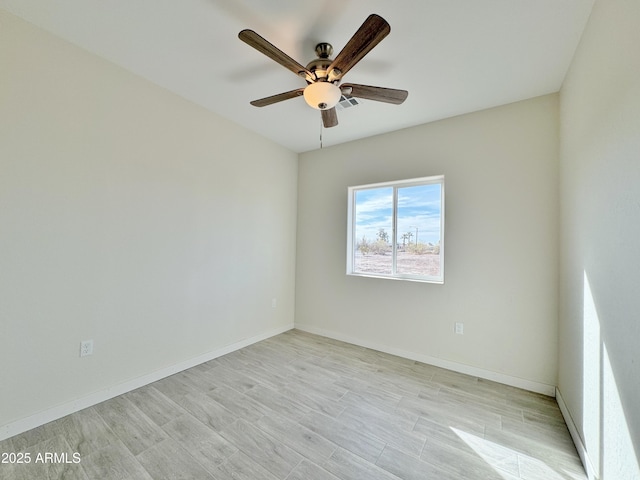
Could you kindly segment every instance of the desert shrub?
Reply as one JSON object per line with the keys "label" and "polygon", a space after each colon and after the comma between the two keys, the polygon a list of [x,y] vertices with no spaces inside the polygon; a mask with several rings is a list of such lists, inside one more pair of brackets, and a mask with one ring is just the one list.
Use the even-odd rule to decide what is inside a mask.
{"label": "desert shrub", "polygon": [[381,239],[380,239],[370,245],[370,249],[372,253],[379,255],[386,255],[386,254],[391,252],[391,245],[390,245],[385,241]]}
{"label": "desert shrub", "polygon": [[370,251],[371,249],[371,245],[364,236],[363,236],[362,240],[358,242],[357,247],[357,248],[363,255],[367,255]]}
{"label": "desert shrub", "polygon": [[427,244],[421,243],[416,244],[411,244],[407,245],[406,250],[408,253],[420,255],[426,254],[433,253],[433,246]]}

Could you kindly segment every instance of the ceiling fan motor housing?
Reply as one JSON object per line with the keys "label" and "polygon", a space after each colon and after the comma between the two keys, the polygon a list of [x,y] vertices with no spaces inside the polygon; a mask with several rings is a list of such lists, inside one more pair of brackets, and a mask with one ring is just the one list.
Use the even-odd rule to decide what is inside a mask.
{"label": "ceiling fan motor housing", "polygon": [[314,75],[317,80],[324,81],[328,80],[328,69],[331,63],[331,59],[317,59],[312,61],[307,65],[307,69]]}
{"label": "ceiling fan motor housing", "polygon": [[316,80],[325,81],[329,81],[333,83],[339,82],[340,71],[334,68],[330,73],[329,68],[335,60],[330,58],[333,52],[333,48],[331,44],[327,43],[318,43],[315,49],[318,58],[308,63],[306,69],[312,73]]}

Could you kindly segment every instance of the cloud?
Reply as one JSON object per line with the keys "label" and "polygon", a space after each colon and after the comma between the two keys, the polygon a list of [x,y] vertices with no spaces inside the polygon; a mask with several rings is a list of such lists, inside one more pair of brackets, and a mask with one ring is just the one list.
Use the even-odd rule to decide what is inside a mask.
{"label": "cloud", "polygon": [[367,213],[376,212],[376,213],[392,211],[393,203],[393,192],[392,188],[381,188],[379,189],[374,189],[358,191],[356,193],[356,200],[355,209],[357,215],[366,215]]}

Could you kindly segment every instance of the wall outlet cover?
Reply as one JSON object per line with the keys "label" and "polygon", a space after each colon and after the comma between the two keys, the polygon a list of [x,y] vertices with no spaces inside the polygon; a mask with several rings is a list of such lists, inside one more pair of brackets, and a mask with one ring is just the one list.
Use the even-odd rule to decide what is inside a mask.
{"label": "wall outlet cover", "polygon": [[93,354],[93,340],[87,340],[85,341],[81,341],[80,346],[80,357],[88,356]]}

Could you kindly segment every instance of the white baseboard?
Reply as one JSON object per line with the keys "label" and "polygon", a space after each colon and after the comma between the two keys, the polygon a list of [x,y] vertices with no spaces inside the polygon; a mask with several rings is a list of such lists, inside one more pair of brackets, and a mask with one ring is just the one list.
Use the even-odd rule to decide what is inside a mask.
{"label": "white baseboard", "polygon": [[598,475],[591,461],[588,453],[581,436],[580,435],[578,429],[562,396],[560,390],[556,387],[556,399],[559,407],[581,460],[586,473],[589,480],[598,480]]}
{"label": "white baseboard", "polygon": [[75,400],[50,408],[38,413],[2,426],[0,426],[0,441],[19,434],[107,400],[123,394],[184,370],[240,349],[294,328],[294,324],[289,324],[237,342],[148,374],[104,389]]}
{"label": "white baseboard", "polygon": [[477,377],[512,386],[552,397],[555,395],[556,390],[555,386],[511,376],[455,362],[417,353],[391,347],[363,340],[336,332],[326,330],[319,328],[297,323],[295,323],[295,328],[306,332],[323,336],[348,343],[428,364]]}

